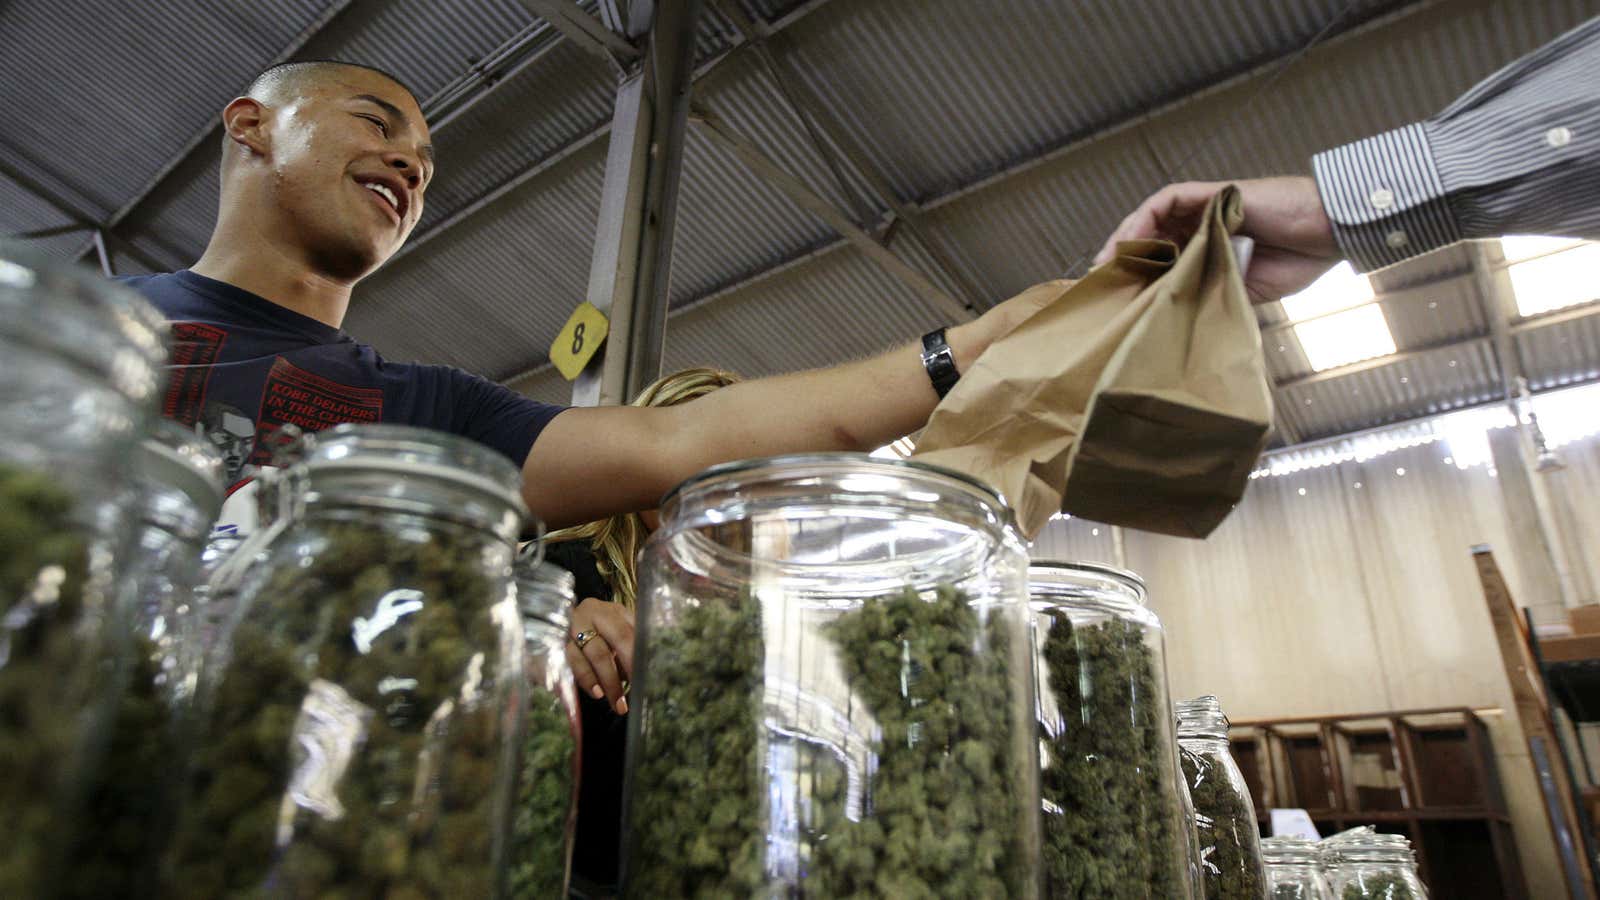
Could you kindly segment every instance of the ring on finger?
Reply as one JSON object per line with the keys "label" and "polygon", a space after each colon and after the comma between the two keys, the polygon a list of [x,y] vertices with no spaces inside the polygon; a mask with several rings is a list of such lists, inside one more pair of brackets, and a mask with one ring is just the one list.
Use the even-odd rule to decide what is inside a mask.
{"label": "ring on finger", "polygon": [[598,633],[593,630],[581,631],[574,635],[573,641],[581,651]]}

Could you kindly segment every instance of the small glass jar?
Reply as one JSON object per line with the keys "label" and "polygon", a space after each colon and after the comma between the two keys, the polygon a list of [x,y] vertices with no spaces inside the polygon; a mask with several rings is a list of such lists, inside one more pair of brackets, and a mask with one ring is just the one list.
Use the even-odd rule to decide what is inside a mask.
{"label": "small glass jar", "polygon": [[944,469],[853,454],[823,454],[754,460],[712,468],[675,489],[662,505],[662,523],[641,554],[637,672],[630,723],[622,892],[627,897],[752,896],[829,897],[859,895],[1036,896],[1039,884],[1037,763],[1026,609],[1026,556],[1005,503],[987,487]]}
{"label": "small glass jar", "polygon": [[1298,837],[1270,837],[1261,839],[1261,848],[1272,900],[1329,900],[1329,894],[1320,874],[1320,861],[1321,853],[1318,842]]}
{"label": "small glass jar", "polygon": [[301,457],[284,471],[277,492],[286,512],[251,538],[265,556],[243,545],[234,557],[246,560],[234,610],[199,701],[202,722],[165,895],[183,898],[231,895],[503,897],[510,814],[525,706],[522,626],[511,577],[515,542],[527,513],[519,497],[520,473],[508,460],[472,441],[419,428],[345,425],[307,437]]}
{"label": "small glass jar", "polygon": [[1415,857],[1408,839],[1401,835],[1380,833],[1353,837],[1336,845],[1337,870],[1329,877],[1334,900],[1427,900],[1427,894],[1418,875]]}
{"label": "small glass jar", "polygon": [[515,808],[512,815],[512,847],[509,857],[508,896],[516,900],[566,897],[569,882],[581,760],[581,732],[578,693],[565,651],[569,636],[570,611],[575,599],[574,575],[535,556],[520,558],[514,570],[525,639],[525,671],[528,687],[527,718]]}
{"label": "small glass jar", "polygon": [[1190,898],[1196,889],[1195,846],[1173,733],[1161,625],[1145,604],[1146,589],[1137,575],[1097,564],[1035,561],[1029,568],[1041,764],[1042,838],[1046,895],[1053,898]]}
{"label": "small glass jar", "polygon": [[138,296],[87,271],[60,266],[6,247],[0,249],[0,556],[0,757],[6,761],[0,780],[0,807],[6,814],[6,839],[0,843],[0,897],[53,896],[79,847],[84,797],[102,761],[111,715],[127,667],[126,616],[115,600],[125,579],[129,531],[125,522],[134,448],[152,415],[164,356],[162,321]]}
{"label": "small glass jar", "polygon": [[1245,781],[1229,749],[1228,722],[1216,697],[1210,695],[1177,703],[1178,735],[1180,759],[1193,802],[1206,900],[1262,900],[1267,897],[1267,885],[1254,809]]}

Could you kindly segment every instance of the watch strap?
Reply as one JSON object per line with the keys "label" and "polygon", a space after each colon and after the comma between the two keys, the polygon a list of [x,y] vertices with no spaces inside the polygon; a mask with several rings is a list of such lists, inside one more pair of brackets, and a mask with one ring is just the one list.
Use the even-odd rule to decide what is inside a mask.
{"label": "watch strap", "polygon": [[932,384],[939,397],[943,399],[958,381],[960,376],[956,366],[953,353],[946,339],[946,328],[941,328],[924,335],[922,339],[922,361]]}

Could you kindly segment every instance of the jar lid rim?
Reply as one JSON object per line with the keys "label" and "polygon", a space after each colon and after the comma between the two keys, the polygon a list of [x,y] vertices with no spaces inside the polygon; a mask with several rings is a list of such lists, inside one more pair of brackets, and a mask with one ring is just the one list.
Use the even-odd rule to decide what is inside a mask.
{"label": "jar lid rim", "polygon": [[[431,429],[382,423],[366,424],[345,423],[320,432],[305,433],[296,454],[284,469],[287,478],[302,476],[318,482],[323,476],[336,477],[350,473],[390,471],[403,478],[420,478],[467,489],[506,505],[523,523],[534,519],[521,495],[522,477],[517,467],[494,450],[465,437]],[[431,459],[404,459],[389,451],[406,450],[431,451],[439,455]],[[370,499],[386,499],[375,495]]]}
{"label": "jar lid rim", "polygon": [[145,477],[157,480],[184,492],[207,517],[215,519],[224,496],[223,472],[224,460],[216,449],[198,439],[194,432],[171,420],[162,419],[153,426],[140,445],[138,466]]}
{"label": "jar lid rim", "polygon": [[775,466],[795,467],[806,465],[836,467],[853,466],[938,476],[954,482],[981,495],[983,500],[996,504],[1008,521],[1014,518],[1014,509],[998,489],[971,475],[952,468],[910,459],[886,459],[859,452],[823,452],[786,454],[736,460],[711,466],[677,484],[663,496],[659,505],[663,509],[682,495],[702,485],[737,473]]}
{"label": "jar lid rim", "polygon": [[[19,334],[46,340],[52,351],[90,371],[114,377],[134,366],[155,375],[167,360],[166,319],[135,290],[91,272],[53,260],[36,249],[24,247],[14,241],[0,240],[0,288],[70,291],[100,318],[93,326],[97,333],[118,341],[118,353],[107,354],[61,341],[60,337],[49,330],[47,321],[24,317],[16,326]],[[139,393],[131,399],[143,401],[144,395]]]}
{"label": "jar lid rim", "polygon": [[1090,561],[1078,561],[1036,558],[1029,561],[1029,570],[1085,572],[1107,576],[1127,583],[1137,589],[1142,598],[1147,592],[1147,586],[1140,575],[1130,570],[1102,563]]}

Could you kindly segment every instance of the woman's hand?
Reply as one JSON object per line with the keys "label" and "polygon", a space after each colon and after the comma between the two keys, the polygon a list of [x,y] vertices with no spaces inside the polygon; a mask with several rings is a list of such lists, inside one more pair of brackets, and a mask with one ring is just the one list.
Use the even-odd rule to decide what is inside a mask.
{"label": "woman's hand", "polygon": [[626,684],[631,677],[634,636],[634,616],[632,611],[622,605],[590,597],[585,599],[574,608],[569,639],[566,645],[566,655],[580,689],[597,699],[606,698],[619,716],[627,713]]}

